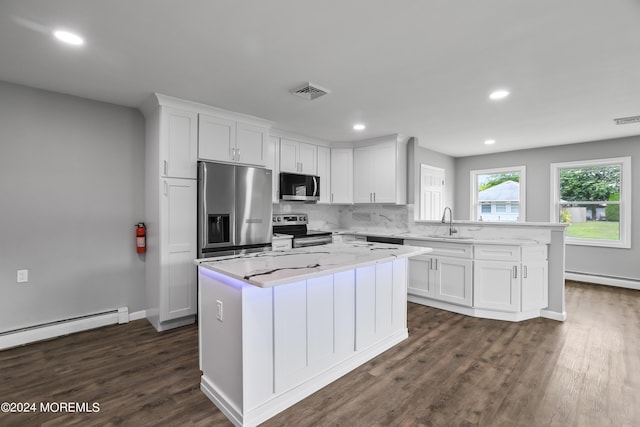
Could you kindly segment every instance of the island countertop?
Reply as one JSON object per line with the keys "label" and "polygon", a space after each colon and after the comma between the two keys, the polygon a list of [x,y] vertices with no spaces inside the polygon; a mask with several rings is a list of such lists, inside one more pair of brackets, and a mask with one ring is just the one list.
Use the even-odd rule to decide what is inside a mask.
{"label": "island countertop", "polygon": [[378,263],[401,257],[409,257],[433,251],[431,248],[417,247],[354,241],[355,242],[338,243],[279,251],[263,252],[204,259],[199,259],[194,262],[199,266],[245,282],[260,287],[270,287],[289,283],[310,278]]}

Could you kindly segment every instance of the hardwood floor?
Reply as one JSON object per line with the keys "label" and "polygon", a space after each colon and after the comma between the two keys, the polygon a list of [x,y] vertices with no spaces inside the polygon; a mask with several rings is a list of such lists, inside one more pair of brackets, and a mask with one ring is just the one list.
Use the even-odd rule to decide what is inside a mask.
{"label": "hardwood floor", "polygon": [[[408,306],[409,339],[266,422],[263,426],[563,426],[640,426],[640,291],[567,282],[566,293],[568,319],[564,322],[542,319],[513,323],[472,318],[414,304]],[[0,426],[118,425],[131,426],[160,425],[165,426],[227,426],[231,424],[199,390],[197,327],[191,326],[159,334],[142,319],[125,325],[112,326],[0,352],[0,402],[34,402],[39,406],[36,413],[0,413]],[[39,412],[40,402],[86,402],[99,404],[99,413]]]}

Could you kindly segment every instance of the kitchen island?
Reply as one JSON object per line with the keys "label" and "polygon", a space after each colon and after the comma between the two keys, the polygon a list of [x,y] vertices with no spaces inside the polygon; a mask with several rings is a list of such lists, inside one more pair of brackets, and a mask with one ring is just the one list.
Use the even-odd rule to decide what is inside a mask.
{"label": "kitchen island", "polygon": [[350,242],[280,251],[198,260],[200,368],[202,372],[201,389],[235,425],[253,426],[259,424],[407,338],[407,258],[428,252],[429,248],[360,242]]}

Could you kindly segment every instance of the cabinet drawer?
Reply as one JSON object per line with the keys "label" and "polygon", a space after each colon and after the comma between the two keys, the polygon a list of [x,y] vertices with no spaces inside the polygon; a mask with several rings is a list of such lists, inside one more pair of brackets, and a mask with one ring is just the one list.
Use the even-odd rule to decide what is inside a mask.
{"label": "cabinet drawer", "polygon": [[489,245],[476,245],[474,259],[479,260],[513,261],[520,261],[520,246]]}
{"label": "cabinet drawer", "polygon": [[471,259],[473,256],[473,246],[470,244],[429,241],[421,240],[415,240],[405,239],[404,241],[405,245],[424,247],[428,247],[434,249],[429,255],[438,256],[445,256],[450,257]]}

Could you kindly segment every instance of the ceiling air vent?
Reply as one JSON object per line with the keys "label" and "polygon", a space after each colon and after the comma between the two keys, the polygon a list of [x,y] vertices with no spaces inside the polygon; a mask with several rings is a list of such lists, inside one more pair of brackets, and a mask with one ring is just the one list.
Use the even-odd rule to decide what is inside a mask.
{"label": "ceiling air vent", "polygon": [[630,117],[620,118],[613,119],[617,125],[621,125],[635,123],[640,123],[640,116],[634,116]]}
{"label": "ceiling air vent", "polygon": [[315,84],[307,82],[301,86],[291,90],[292,94],[299,96],[308,100],[313,100],[326,94],[330,93],[330,91]]}

